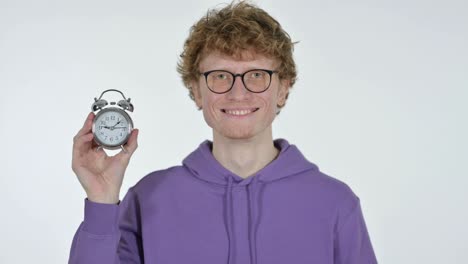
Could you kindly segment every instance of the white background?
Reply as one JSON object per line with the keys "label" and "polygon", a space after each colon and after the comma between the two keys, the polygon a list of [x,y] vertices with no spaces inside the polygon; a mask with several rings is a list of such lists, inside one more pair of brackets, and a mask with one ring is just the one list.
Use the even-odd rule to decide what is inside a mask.
{"label": "white background", "polygon": [[[365,218],[379,263],[468,263],[468,193],[468,140],[468,77],[468,1],[307,1],[257,1],[257,3],[279,21],[297,43],[295,53],[299,77],[282,112],[274,124],[274,138],[283,137],[296,146],[324,172],[347,183],[361,199]],[[0,0],[0,110],[2,148],[0,159],[1,212],[0,263],[66,263],[73,235],[82,220],[85,194],[71,168],[72,138],[81,127],[94,98],[107,88],[122,90],[135,103],[134,122],[140,133],[139,146],[127,170],[121,196],[141,178],[152,171],[176,165],[205,139],[211,139],[211,131],[189,97],[176,71],[176,64],[190,26],[221,1],[16,1]]]}

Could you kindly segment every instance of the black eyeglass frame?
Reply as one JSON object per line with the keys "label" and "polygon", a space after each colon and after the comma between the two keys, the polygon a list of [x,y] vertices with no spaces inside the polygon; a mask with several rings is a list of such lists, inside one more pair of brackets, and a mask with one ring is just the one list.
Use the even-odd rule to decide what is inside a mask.
{"label": "black eyeglass frame", "polygon": [[[270,87],[272,79],[272,75],[275,73],[279,73],[278,72],[277,70],[257,69],[252,69],[240,74],[235,74],[231,72],[224,70],[212,70],[201,73],[199,74],[204,75],[206,85],[211,92],[218,94],[223,94],[229,92],[233,87],[235,83],[237,77],[241,77],[242,82],[247,90],[253,93],[262,93],[266,91]],[[245,83],[244,78],[244,76],[248,73],[253,71],[264,71],[268,73],[270,78],[267,86],[263,91],[257,92],[250,90]],[[233,77],[233,81],[231,87],[227,90],[224,92],[216,92],[211,89],[208,84],[208,80],[207,78],[209,74],[213,72],[224,72],[229,74]]]}

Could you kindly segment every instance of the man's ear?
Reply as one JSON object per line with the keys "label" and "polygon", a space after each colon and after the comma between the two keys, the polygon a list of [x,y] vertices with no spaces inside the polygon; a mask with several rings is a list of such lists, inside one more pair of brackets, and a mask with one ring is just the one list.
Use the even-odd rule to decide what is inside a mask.
{"label": "man's ear", "polygon": [[280,85],[278,91],[278,105],[284,106],[287,96],[289,92],[290,86],[291,81],[287,79],[284,79],[280,81]]}
{"label": "man's ear", "polygon": [[191,85],[190,88],[192,92],[193,96],[193,98],[195,101],[196,105],[198,109],[201,109],[202,105],[201,93],[200,88],[198,82],[194,81],[193,81],[189,84]]}

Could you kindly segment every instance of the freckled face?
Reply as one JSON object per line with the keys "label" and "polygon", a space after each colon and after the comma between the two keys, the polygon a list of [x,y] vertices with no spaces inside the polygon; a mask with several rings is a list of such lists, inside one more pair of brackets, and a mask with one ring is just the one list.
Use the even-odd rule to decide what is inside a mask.
{"label": "freckled face", "polygon": [[[205,77],[201,74],[198,81],[193,81],[192,86],[197,106],[202,106],[204,118],[207,123],[213,130],[215,136],[220,136],[232,139],[247,139],[263,135],[267,136],[271,134],[271,125],[276,115],[278,109],[277,104],[284,104],[286,92],[289,87],[289,82],[285,81],[280,81],[276,72],[272,76],[270,85],[268,89],[262,93],[252,93],[246,89],[240,77],[236,77],[233,88],[228,92],[223,94],[217,94],[210,91],[206,84]],[[240,60],[217,53],[211,53],[202,59],[199,66],[200,72],[204,72],[212,70],[224,70],[229,71],[235,74],[242,73],[252,69],[259,69],[276,70],[277,61],[257,54],[253,54]],[[243,109],[249,111],[235,111]],[[256,110],[251,113],[250,110]]]}

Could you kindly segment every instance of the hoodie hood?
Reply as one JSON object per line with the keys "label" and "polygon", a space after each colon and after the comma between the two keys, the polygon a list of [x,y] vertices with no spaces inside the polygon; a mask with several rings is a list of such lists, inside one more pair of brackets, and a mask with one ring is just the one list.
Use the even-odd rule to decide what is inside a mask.
{"label": "hoodie hood", "polygon": [[227,263],[232,264],[234,255],[233,248],[233,215],[232,192],[234,186],[246,186],[249,197],[249,240],[251,255],[251,263],[256,264],[256,232],[258,215],[261,197],[261,189],[266,187],[269,182],[296,175],[303,172],[311,170],[318,170],[317,166],[306,159],[295,145],[290,144],[287,140],[280,138],[273,141],[274,145],[280,152],[277,158],[256,173],[244,179],[223,167],[214,157],[212,153],[213,141],[206,140],[200,144],[198,148],[191,153],[183,160],[183,164],[194,176],[203,181],[220,186],[225,186],[225,200],[224,204],[226,213],[224,218],[229,242],[229,253]]}
{"label": "hoodie hood", "polygon": [[259,181],[265,182],[269,182],[294,175],[309,170],[318,170],[317,166],[306,159],[295,145],[291,144],[285,139],[279,138],[274,141],[274,146],[281,151],[277,158],[268,164],[262,169],[253,175],[245,179],[224,168],[214,157],[212,153],[213,142],[207,139],[199,145],[199,147],[186,157],[183,161],[183,165],[192,172],[194,176],[204,181],[215,184],[226,185],[231,177],[237,186],[249,185],[252,180],[257,177]]}

